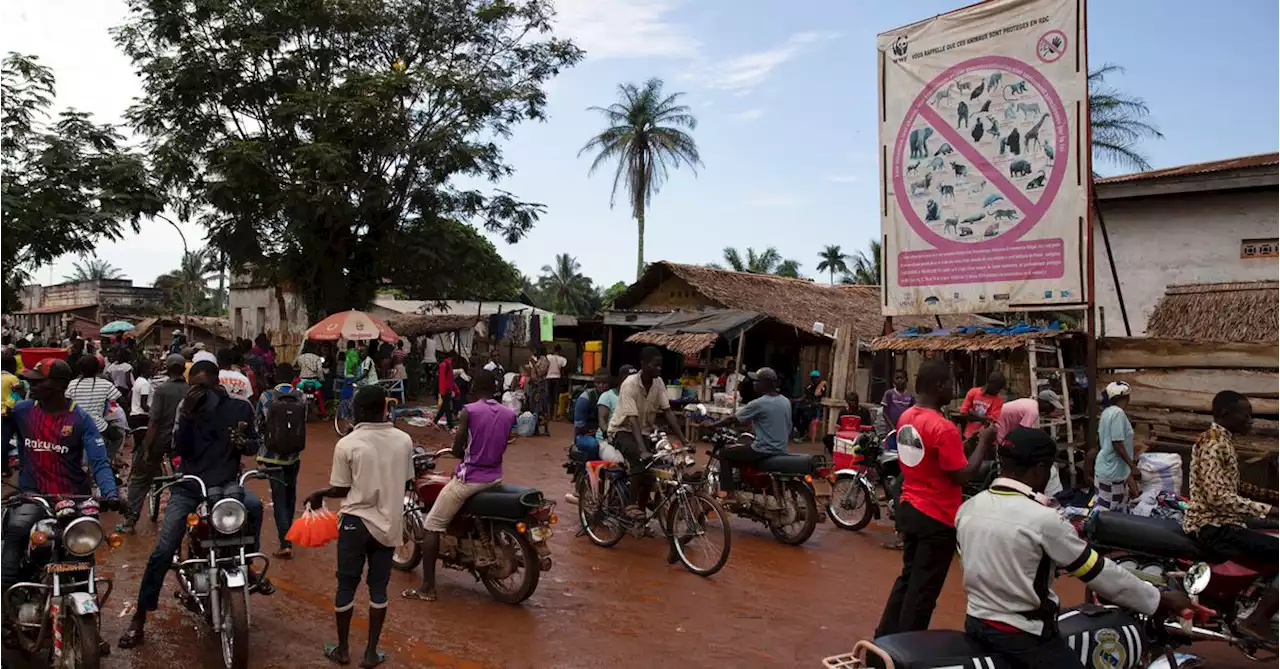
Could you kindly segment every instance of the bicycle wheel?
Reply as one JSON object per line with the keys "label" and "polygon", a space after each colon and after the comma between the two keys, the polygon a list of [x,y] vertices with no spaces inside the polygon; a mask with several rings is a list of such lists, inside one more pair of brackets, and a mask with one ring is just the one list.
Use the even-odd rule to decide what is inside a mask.
{"label": "bicycle wheel", "polygon": [[597,490],[593,490],[588,477],[583,475],[577,485],[579,520],[589,539],[596,545],[607,548],[614,546],[624,538],[625,531],[620,521],[625,515],[626,501],[626,488],[628,484],[625,480],[608,478],[601,482],[601,486],[609,486],[602,497]]}
{"label": "bicycle wheel", "polygon": [[334,425],[336,433],[341,437],[350,433],[354,429],[353,410],[352,400],[341,400],[334,415]]}
{"label": "bicycle wheel", "polygon": [[726,564],[731,546],[731,535],[726,514],[712,498],[702,493],[679,493],[670,503],[667,518],[671,533],[669,539],[672,550],[686,569],[700,576],[707,577],[715,574]]}

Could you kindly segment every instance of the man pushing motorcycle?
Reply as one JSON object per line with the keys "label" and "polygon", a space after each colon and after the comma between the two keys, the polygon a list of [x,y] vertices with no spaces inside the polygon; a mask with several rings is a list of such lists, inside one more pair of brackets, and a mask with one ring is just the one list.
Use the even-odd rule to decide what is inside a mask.
{"label": "man pushing motorcycle", "polygon": [[1056,572],[1062,568],[1105,598],[1123,607],[1151,616],[1158,611],[1175,614],[1193,607],[1187,595],[1176,591],[1163,592],[1092,550],[1047,501],[1043,494],[1057,453],[1057,444],[1045,431],[1021,426],[1010,432],[998,448],[1003,477],[962,505],[956,517],[957,538],[963,569],[967,602],[966,633],[989,651],[1003,656],[1018,669],[1082,669],[1079,657],[1058,633],[1059,598],[1051,589]]}

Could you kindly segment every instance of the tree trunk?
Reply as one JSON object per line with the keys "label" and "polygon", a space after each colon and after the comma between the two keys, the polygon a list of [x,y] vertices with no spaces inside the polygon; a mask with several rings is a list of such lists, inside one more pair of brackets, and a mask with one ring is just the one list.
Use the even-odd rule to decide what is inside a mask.
{"label": "tree trunk", "polygon": [[285,332],[289,332],[289,321],[288,310],[285,303],[285,294],[281,282],[277,281],[273,285],[275,299],[277,304],[279,323],[277,332],[271,336],[274,341],[279,342],[284,341]]}
{"label": "tree trunk", "polygon": [[227,257],[225,252],[220,252],[219,257],[220,261],[219,266],[218,285],[215,306],[220,316],[226,316],[228,305],[225,290],[227,263]]}
{"label": "tree trunk", "polygon": [[637,271],[636,279],[639,280],[643,274],[645,265],[644,258],[644,237],[645,215],[643,207],[640,207],[637,211],[638,244]]}

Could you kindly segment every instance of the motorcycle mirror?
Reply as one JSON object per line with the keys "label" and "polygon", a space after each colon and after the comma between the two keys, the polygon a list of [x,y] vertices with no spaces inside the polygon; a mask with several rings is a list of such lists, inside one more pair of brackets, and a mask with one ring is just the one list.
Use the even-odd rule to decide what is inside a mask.
{"label": "motorcycle mirror", "polygon": [[1193,596],[1200,594],[1207,589],[1211,579],[1211,571],[1208,564],[1201,562],[1193,565],[1188,569],[1183,579],[1184,590],[1188,595]]}

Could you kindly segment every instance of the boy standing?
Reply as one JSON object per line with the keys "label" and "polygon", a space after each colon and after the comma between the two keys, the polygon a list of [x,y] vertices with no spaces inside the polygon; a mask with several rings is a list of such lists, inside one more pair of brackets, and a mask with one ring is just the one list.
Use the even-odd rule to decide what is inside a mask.
{"label": "boy standing", "polygon": [[[260,434],[263,439],[263,450],[256,459],[260,464],[281,468],[269,479],[274,515],[280,546],[273,556],[283,559],[292,559],[292,545],[285,537],[293,522],[297,493],[297,479],[300,467],[300,454],[306,444],[306,402],[302,392],[286,381],[264,391],[260,396],[256,411]],[[294,379],[295,371],[291,365],[283,363],[276,366],[275,379]]]}

